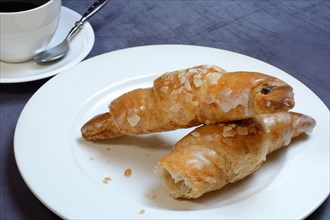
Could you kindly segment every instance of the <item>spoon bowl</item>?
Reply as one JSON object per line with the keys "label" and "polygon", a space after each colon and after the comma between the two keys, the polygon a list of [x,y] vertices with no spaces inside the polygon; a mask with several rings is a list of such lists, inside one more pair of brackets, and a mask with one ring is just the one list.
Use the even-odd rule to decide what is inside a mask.
{"label": "spoon bowl", "polygon": [[68,52],[70,48],[68,39],[65,39],[58,45],[52,48],[42,52],[38,54],[33,57],[33,60],[39,63],[51,62],[52,61],[58,60],[64,57]]}
{"label": "spoon bowl", "polygon": [[69,43],[70,39],[82,28],[85,22],[104,6],[108,1],[109,0],[97,0],[95,3],[90,6],[79,21],[75,22],[75,25],[70,31],[66,37],[61,43],[54,47],[46,50],[34,56],[32,59],[38,63],[46,63],[61,59],[62,58],[67,54],[70,48]]}

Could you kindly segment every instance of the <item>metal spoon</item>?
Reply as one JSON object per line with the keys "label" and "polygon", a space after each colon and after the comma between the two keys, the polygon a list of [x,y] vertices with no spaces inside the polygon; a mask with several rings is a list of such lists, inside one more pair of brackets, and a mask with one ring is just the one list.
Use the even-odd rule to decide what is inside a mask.
{"label": "metal spoon", "polygon": [[75,23],[75,25],[70,31],[64,40],[58,45],[54,47],[44,51],[34,56],[32,59],[38,63],[44,63],[57,60],[65,56],[69,50],[70,49],[69,44],[69,40],[77,33],[78,33],[81,28],[87,20],[91,17],[105,5],[108,1],[109,0],[98,0],[93,4],[89,7],[89,8],[84,14],[80,20]]}

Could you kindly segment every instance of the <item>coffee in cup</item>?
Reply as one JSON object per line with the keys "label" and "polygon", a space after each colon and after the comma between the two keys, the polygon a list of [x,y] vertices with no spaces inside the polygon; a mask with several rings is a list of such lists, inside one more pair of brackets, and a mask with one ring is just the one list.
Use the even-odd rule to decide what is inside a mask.
{"label": "coffee in cup", "polygon": [[6,62],[22,62],[30,60],[35,55],[45,49],[55,33],[58,25],[61,7],[61,0],[0,0],[0,60]]}

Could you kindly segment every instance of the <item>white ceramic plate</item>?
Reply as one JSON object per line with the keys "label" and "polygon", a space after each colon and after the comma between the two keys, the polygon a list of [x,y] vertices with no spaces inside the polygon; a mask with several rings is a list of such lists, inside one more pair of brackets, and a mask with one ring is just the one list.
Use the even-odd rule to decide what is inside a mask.
{"label": "white ceramic plate", "polygon": [[[37,197],[49,208],[61,217],[68,219],[157,219],[161,218],[172,219],[267,219],[302,219],[316,209],[329,195],[329,112],[327,108],[313,92],[293,77],[275,67],[250,57],[222,50],[195,46],[165,45],[132,48],[116,51],[92,58],[81,63],[48,81],[28,102],[19,119],[15,133],[14,146],[16,160],[20,171],[27,184]],[[131,89],[151,86],[154,79],[164,72],[195,66],[202,64],[214,64],[222,67],[228,71],[243,70],[264,72],[284,80],[294,87],[296,104],[294,110],[315,117],[317,125],[311,134],[294,140],[289,147],[272,154],[260,169],[244,180],[215,192],[210,193],[197,200],[174,200],[162,189],[160,178],[153,173],[154,166],[160,157],[169,151],[171,146],[191,130],[187,129],[141,136],[123,137],[97,144],[83,140],[80,135],[80,127],[89,119],[96,114],[107,111],[107,104],[117,96]],[[132,176],[124,177],[124,170],[132,168]],[[110,177],[112,181],[102,182],[106,177]]]}
{"label": "white ceramic plate", "polygon": [[[53,63],[47,64],[38,64],[31,60],[27,62],[13,64],[0,61],[0,83],[15,83],[32,81],[49,77],[59,73],[64,70],[76,64],[82,60],[88,55],[92,48],[94,43],[94,32],[90,24],[86,22],[83,27],[80,31],[70,42],[70,50],[66,56],[59,61]],[[60,43],[66,36],[70,30],[74,25],[74,23],[80,19],[81,15],[74,11],[62,6],[60,18],[59,25],[55,34],[48,47],[48,49]]]}

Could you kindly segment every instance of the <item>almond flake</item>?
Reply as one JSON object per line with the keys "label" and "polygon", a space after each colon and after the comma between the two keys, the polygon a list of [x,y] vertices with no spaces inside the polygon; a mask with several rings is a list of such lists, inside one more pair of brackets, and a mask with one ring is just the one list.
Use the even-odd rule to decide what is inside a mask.
{"label": "almond flake", "polygon": [[127,117],[127,120],[131,127],[135,127],[138,123],[140,121],[140,117],[137,115],[135,114],[129,117]]}

